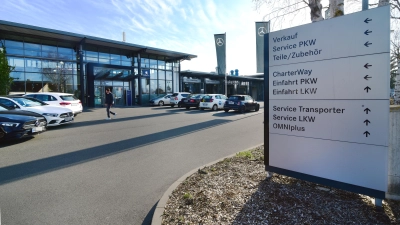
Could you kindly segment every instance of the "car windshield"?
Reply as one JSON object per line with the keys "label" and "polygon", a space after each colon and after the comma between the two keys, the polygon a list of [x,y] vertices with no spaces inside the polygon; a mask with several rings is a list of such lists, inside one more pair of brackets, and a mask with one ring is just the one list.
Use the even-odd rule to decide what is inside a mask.
{"label": "car windshield", "polygon": [[65,101],[72,101],[79,100],[73,95],[61,95],[60,98]]}
{"label": "car windshield", "polygon": [[11,110],[11,108],[6,106],[6,105],[0,103],[0,111],[6,111]]}
{"label": "car windshield", "polygon": [[196,99],[202,98],[203,95],[199,94],[192,94],[194,95],[189,95],[189,97],[187,98]]}
{"label": "car windshield", "polygon": [[0,111],[8,111],[8,109],[0,105]]}
{"label": "car windshield", "polygon": [[33,98],[11,98],[19,104],[24,107],[28,107],[41,106],[48,105],[45,103],[40,101]]}
{"label": "car windshield", "polygon": [[209,102],[213,97],[214,96],[207,95],[202,98],[203,102]]}
{"label": "car windshield", "polygon": [[241,100],[245,100],[245,97],[243,96],[230,96],[228,100],[232,100],[236,101]]}

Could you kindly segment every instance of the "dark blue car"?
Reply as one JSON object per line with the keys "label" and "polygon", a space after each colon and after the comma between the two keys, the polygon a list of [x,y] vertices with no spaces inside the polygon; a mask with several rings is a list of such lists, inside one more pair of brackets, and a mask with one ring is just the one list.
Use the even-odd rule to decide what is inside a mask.
{"label": "dark blue car", "polygon": [[251,96],[247,95],[231,95],[225,102],[224,107],[224,111],[227,112],[230,110],[239,111],[240,113],[244,113],[244,112],[253,110],[255,111],[259,111],[260,106]]}
{"label": "dark blue car", "polygon": [[45,118],[41,115],[36,113],[31,112],[22,110],[8,108],[7,106],[0,104],[0,141],[11,139],[16,139],[40,133],[46,131],[47,122]]}

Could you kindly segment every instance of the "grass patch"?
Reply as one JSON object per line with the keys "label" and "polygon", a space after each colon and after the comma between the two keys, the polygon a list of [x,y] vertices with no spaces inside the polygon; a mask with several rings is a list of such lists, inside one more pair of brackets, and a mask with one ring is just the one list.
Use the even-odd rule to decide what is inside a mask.
{"label": "grass patch", "polygon": [[236,157],[243,158],[254,159],[254,157],[252,153],[250,152],[252,151],[242,151],[244,152],[240,152],[236,154]]}

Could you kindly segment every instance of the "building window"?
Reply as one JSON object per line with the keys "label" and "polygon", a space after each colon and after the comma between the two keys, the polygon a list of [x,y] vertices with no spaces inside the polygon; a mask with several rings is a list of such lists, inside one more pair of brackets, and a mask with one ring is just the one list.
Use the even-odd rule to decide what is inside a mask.
{"label": "building window", "polygon": [[165,83],[166,85],[165,80],[158,80],[158,87],[156,91],[156,92],[158,95],[165,94],[166,94],[166,90],[165,85]]}
{"label": "building window", "polygon": [[41,46],[40,44],[24,43],[24,53],[26,56],[30,56],[41,57]]}

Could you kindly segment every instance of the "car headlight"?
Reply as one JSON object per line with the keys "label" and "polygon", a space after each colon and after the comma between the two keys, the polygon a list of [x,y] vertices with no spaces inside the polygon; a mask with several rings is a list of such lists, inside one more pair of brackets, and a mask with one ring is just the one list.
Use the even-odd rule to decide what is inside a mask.
{"label": "car headlight", "polygon": [[7,127],[18,127],[20,124],[21,123],[9,122],[1,122],[1,125]]}
{"label": "car headlight", "polygon": [[58,117],[58,114],[54,113],[44,113],[41,115],[53,117]]}

